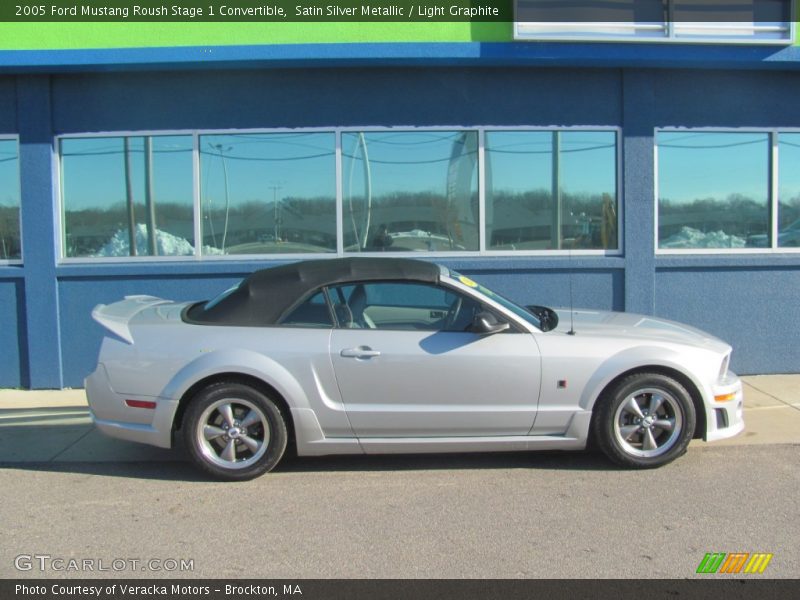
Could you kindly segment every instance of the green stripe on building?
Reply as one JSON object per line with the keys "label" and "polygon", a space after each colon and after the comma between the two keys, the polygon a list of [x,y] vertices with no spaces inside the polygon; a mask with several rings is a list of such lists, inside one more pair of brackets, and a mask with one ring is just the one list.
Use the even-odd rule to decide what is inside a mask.
{"label": "green stripe on building", "polygon": [[420,42],[499,42],[512,40],[512,23],[405,23],[389,22],[363,23],[276,23],[272,22],[246,23],[127,22],[123,23],[18,23],[0,22],[0,50],[90,49],[249,45],[320,43]]}

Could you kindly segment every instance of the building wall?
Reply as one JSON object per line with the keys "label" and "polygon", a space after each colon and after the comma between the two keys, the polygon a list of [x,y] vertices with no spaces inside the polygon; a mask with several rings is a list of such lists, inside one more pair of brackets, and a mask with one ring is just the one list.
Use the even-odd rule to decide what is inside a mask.
{"label": "building wall", "polygon": [[[24,330],[19,327],[24,321],[24,300],[21,267],[0,267],[0,329],[0,346],[2,350],[0,364],[0,387],[20,387],[26,377],[26,361],[27,357]],[[12,134],[17,132],[16,90],[14,77],[0,77],[0,134]]]}
{"label": "building wall", "polygon": [[352,69],[250,70],[203,73],[136,73],[61,75],[52,78],[53,124],[56,133],[150,129],[293,127],[380,126],[558,125],[567,124],[618,125],[621,121],[621,73],[616,70],[501,69],[377,68]]}
{"label": "building wall", "polygon": [[734,344],[733,367],[743,373],[796,372],[800,363],[796,341],[800,320],[796,299],[800,286],[800,254],[788,253],[657,256],[654,251],[654,129],[658,127],[800,127],[800,114],[796,109],[800,77],[792,72],[546,68],[355,68],[101,73],[34,75],[0,78],[0,133],[19,133],[22,183],[23,266],[0,266],[0,343],[11,351],[0,364],[0,386],[77,387],[93,367],[103,331],[89,318],[92,306],[134,293],[184,300],[208,298],[250,271],[276,261],[219,261],[59,264],[56,239],[58,203],[53,168],[53,136],[68,133],[190,129],[365,126],[601,126],[621,129],[623,256],[471,257],[440,260],[521,302],[568,306],[571,292],[576,306],[631,311],[668,317],[703,328]]}
{"label": "building wall", "polygon": [[732,345],[737,356],[734,367],[746,373],[800,372],[800,345],[796,343],[800,312],[797,300],[800,289],[800,271],[799,267],[743,266],[723,267],[709,263],[704,265],[664,267],[658,268],[656,292],[656,314],[668,318],[698,325],[709,331],[722,332],[726,341]]}
{"label": "building wall", "polygon": [[[740,356],[734,361],[734,367],[748,373],[800,372],[800,345],[793,341],[800,325],[800,271],[797,256],[764,260],[754,257],[741,257],[733,261],[728,257],[661,257],[656,260],[656,290],[655,313],[664,317],[694,324],[721,334]],[[791,96],[800,92],[800,79],[789,74],[749,73],[716,73],[710,79],[707,73],[688,71],[665,72],[655,80],[655,94],[659,99],[652,118],[656,127],[679,125],[689,127],[799,127],[800,114],[792,107]]]}
{"label": "building wall", "polygon": [[0,386],[14,388],[22,386],[27,377],[26,361],[27,357],[27,350],[24,344],[26,337],[24,327],[24,305],[23,286],[20,278],[12,277],[0,277],[0,305],[2,309],[0,313],[0,346],[3,350],[0,362]]}
{"label": "building wall", "polygon": [[15,78],[11,76],[0,76],[0,133],[12,133],[16,132],[17,126],[16,93]]}

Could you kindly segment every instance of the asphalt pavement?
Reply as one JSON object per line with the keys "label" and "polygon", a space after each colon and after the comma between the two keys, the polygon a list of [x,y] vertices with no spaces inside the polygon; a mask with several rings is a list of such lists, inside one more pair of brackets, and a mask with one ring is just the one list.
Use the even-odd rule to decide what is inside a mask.
{"label": "asphalt pavement", "polygon": [[[212,482],[186,462],[185,454],[106,438],[92,428],[82,390],[51,392],[0,391],[0,487],[3,491],[0,578],[162,577],[285,578],[671,578],[731,576],[695,574],[706,553],[768,553],[774,556],[761,577],[796,578],[800,572],[800,522],[797,518],[797,491],[800,487],[800,375],[745,377],[746,431],[733,439],[714,443],[694,441],[687,455],[653,472],[618,469],[597,452],[560,452],[411,456],[363,456],[288,458],[274,472],[247,483]],[[71,559],[96,570],[64,571]],[[164,572],[163,565],[189,565]]]}

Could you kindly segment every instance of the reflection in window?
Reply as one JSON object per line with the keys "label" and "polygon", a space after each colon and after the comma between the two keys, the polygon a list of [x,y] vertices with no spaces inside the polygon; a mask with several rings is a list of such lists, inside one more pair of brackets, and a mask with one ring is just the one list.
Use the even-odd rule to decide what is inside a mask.
{"label": "reflection in window", "polygon": [[65,257],[165,256],[190,255],[194,253],[193,205],[192,194],[192,138],[188,136],[102,137],[62,139],[60,143]]}
{"label": "reflection in window", "polygon": [[775,40],[789,42],[791,38],[791,0],[742,0],[721,2],[713,0],[667,0],[672,4],[673,36],[677,38],[694,38],[717,39],[721,41],[764,41]]}
{"label": "reflection in window", "polygon": [[800,133],[779,134],[779,197],[778,220],[778,247],[800,247]]}
{"label": "reflection in window", "polygon": [[[479,214],[485,209],[485,250],[494,251],[591,249],[600,250],[618,249],[617,144],[614,131],[485,131],[484,173],[479,174],[479,129],[455,131],[405,131],[341,132],[338,149],[336,131],[67,137],[59,138],[63,257],[113,257],[332,254],[342,247],[345,252],[480,252]],[[19,257],[19,192],[15,141],[0,141],[0,256]],[[481,203],[479,190],[485,185],[485,206]],[[342,211],[337,225],[337,207]]]}
{"label": "reflection in window", "polygon": [[639,41],[703,41],[764,43],[769,42],[787,43],[791,41],[791,0],[740,0],[724,2],[717,0],[616,0],[609,2],[598,2],[594,0],[515,0],[515,39],[635,39]]}
{"label": "reflection in window", "polygon": [[770,217],[769,204],[769,135],[765,133],[683,132],[657,132],[658,162],[658,247],[664,249],[741,248],[748,244],[769,246],[768,238]]}
{"label": "reflection in window", "polygon": [[16,140],[0,139],[0,260],[17,260],[21,258],[20,230],[20,217],[19,213],[20,205],[19,160]]}
{"label": "reflection in window", "polygon": [[516,10],[516,35],[517,39],[558,38],[589,39],[609,37],[616,38],[663,38],[667,35],[666,16],[666,8],[664,0],[620,0],[613,2],[596,2],[596,0],[561,0],[557,2],[546,0],[515,0]]}
{"label": "reflection in window", "polygon": [[488,250],[617,249],[616,137],[614,132],[600,131],[519,131],[512,132],[492,131],[486,133],[486,237]]}
{"label": "reflection in window", "polygon": [[203,135],[199,141],[201,160],[200,166],[203,248],[203,254],[255,254],[336,252],[336,212],[335,137],[333,133],[265,133],[254,134]]}
{"label": "reflection in window", "polygon": [[462,251],[479,249],[478,218],[477,131],[386,132],[342,133],[344,242],[345,252],[373,251]]}

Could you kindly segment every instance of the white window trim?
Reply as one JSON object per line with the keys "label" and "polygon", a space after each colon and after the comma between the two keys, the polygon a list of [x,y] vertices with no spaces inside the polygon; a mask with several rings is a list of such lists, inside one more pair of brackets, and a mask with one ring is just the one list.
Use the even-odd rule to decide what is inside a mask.
{"label": "white window trim", "polygon": [[[523,23],[515,23],[515,41],[556,42],[597,42],[620,43],[669,44],[726,45],[737,45],[750,46],[757,45],[780,46],[792,46],[796,37],[796,22],[791,22],[784,26],[773,28],[777,32],[784,31],[788,32],[788,37],[775,39],[763,38],[740,38],[721,35],[717,36],[693,36],[674,34],[675,28],[671,26],[665,28],[659,26],[658,30],[665,30],[670,32],[662,37],[648,37],[632,35],[592,34],[581,35],[559,34],[546,34],[521,31],[520,26],[531,25]],[[650,30],[650,28],[643,26],[634,28],[640,30]]]}
{"label": "white window trim", "polygon": [[184,136],[192,137],[192,180],[193,231],[196,237],[200,222],[200,214],[198,208],[200,195],[199,180],[199,154],[197,150],[197,136],[195,130],[120,130],[122,131],[72,133],[55,136],[53,149],[54,155],[54,173],[55,183],[54,187],[57,191],[57,209],[58,264],[128,264],[188,262],[197,262],[200,258],[199,245],[195,243],[194,254],[179,256],[137,256],[115,257],[66,257],[65,211],[63,187],[61,141],[67,139],[91,139],[115,137],[148,137]]}
{"label": "white window trim", "polygon": [[[780,134],[800,133],[800,128],[774,128],[744,127],[740,128],[702,127],[662,127],[655,129],[653,137],[654,159],[654,249],[656,256],[717,255],[756,255],[795,254],[800,253],[800,247],[777,247],[778,237],[779,179],[779,160],[778,145]],[[671,248],[665,249],[659,248],[659,172],[657,135],[661,132],[674,132],[767,134],[769,147],[768,168],[769,177],[768,186],[768,208],[770,212],[770,246],[766,248]]]}
{"label": "white window trim", "polygon": [[193,202],[193,229],[195,242],[193,258],[199,261],[202,257],[201,253],[202,241],[202,214],[201,191],[201,185],[199,136],[193,132],[192,137],[192,154]]}
{"label": "white window trim", "polygon": [[770,155],[769,174],[770,180],[769,185],[770,235],[770,249],[778,250],[779,212],[780,201],[779,192],[779,150],[778,145],[779,135],[777,131],[771,131],[769,134],[769,149]]}
{"label": "white window trim", "polygon": [[[473,126],[454,125],[450,126],[355,126],[333,127],[160,130],[125,130],[61,134],[55,137],[54,156],[57,197],[57,220],[59,244],[59,265],[94,264],[197,263],[317,259],[359,256],[371,257],[442,258],[454,259],[482,257],[506,258],[513,257],[619,257],[624,254],[622,164],[622,129],[618,126]],[[425,132],[430,131],[474,131],[478,134],[479,249],[466,251],[404,252],[345,252],[343,246],[343,194],[341,137],[343,133],[358,132]],[[335,252],[220,255],[203,255],[201,247],[201,205],[199,137],[209,135],[281,134],[279,133],[327,133],[335,135],[336,171],[336,221],[337,247]],[[68,139],[123,137],[141,137],[192,136],[193,168],[193,196],[195,251],[193,255],[179,256],[65,257],[63,182],[61,174],[61,140]],[[485,134],[492,131],[512,132],[519,131],[544,132],[558,131],[567,132],[608,132],[614,134],[616,148],[615,165],[617,224],[617,249],[509,250],[492,250],[486,248],[485,216]]]}
{"label": "white window trim", "polygon": [[[18,217],[20,232],[20,259],[0,259],[0,266],[19,266],[23,264],[24,252],[24,245],[21,218],[21,189],[22,185],[21,176],[21,169],[18,169],[17,178],[18,191],[20,195],[20,205],[18,208]],[[20,139],[18,134],[0,134],[0,141],[15,141],[17,148],[17,160],[20,161]]]}
{"label": "white window trim", "polygon": [[343,167],[342,150],[342,131],[338,129],[335,133],[335,161],[336,193],[336,256],[344,256],[344,241],[343,236],[339,234],[344,231],[344,212],[343,203],[344,191],[343,175],[342,171]]}
{"label": "white window trim", "polygon": [[[480,130],[479,137],[479,159],[481,151],[485,153],[485,133],[494,131],[505,132],[527,131],[536,132],[607,132],[615,134],[615,171],[617,223],[617,248],[608,250],[596,249],[527,250],[491,250],[486,248],[485,229],[485,199],[484,170],[479,171],[479,186],[481,231],[482,239],[481,250],[476,254],[480,256],[503,257],[528,256],[532,257],[591,256],[619,257],[624,255],[624,230],[623,225],[624,203],[622,163],[622,128],[617,126],[518,126],[512,127],[488,126],[474,128]],[[484,168],[484,163],[480,162],[480,167]]]}
{"label": "white window trim", "polygon": [[[680,22],[677,27],[675,21],[650,22],[527,22],[515,20],[513,34],[515,41],[599,42],[627,43],[747,45],[769,45],[786,46],[793,45],[796,39],[797,19],[796,0],[789,0],[789,21],[762,24],[742,22],[700,22],[696,23]],[[546,33],[546,29],[580,28],[581,26],[601,30],[584,34],[570,33]],[[724,33],[717,35],[681,34],[682,25],[688,28],[710,31],[720,30]],[[726,32],[739,29],[754,32],[751,37],[737,37]],[[639,31],[663,32],[663,36],[636,36]],[[786,34],[786,37],[772,38],[758,37],[758,33]],[[613,30],[630,30],[629,34],[614,34]],[[602,33],[603,28],[613,31],[607,34]],[[671,14],[672,3],[669,8]]]}
{"label": "white window trim", "polygon": [[478,135],[478,172],[479,176],[478,189],[478,202],[479,206],[478,211],[479,245],[479,249],[486,251],[487,234],[486,236],[486,189],[485,164],[486,166],[485,155],[486,129],[480,129]]}

